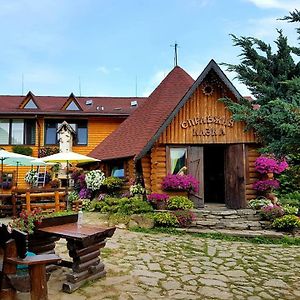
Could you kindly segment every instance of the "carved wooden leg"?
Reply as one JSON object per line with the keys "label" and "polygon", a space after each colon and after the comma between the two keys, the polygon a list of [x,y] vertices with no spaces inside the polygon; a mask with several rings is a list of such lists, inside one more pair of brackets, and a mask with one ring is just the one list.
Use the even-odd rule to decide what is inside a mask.
{"label": "carved wooden leg", "polygon": [[88,280],[94,280],[105,276],[106,272],[104,269],[104,264],[100,260],[100,248],[104,247],[106,243],[104,237],[103,239],[89,243],[84,245],[80,242],[77,242],[73,240],[67,240],[67,246],[69,250],[69,255],[73,258],[72,269],[73,272],[67,275],[67,281],[63,285],[63,292],[71,293],[77,289],[82,285]]}

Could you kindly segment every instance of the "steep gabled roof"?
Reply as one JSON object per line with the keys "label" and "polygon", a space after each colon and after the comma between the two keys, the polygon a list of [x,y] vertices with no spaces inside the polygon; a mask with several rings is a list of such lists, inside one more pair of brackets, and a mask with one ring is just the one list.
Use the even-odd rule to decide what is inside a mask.
{"label": "steep gabled roof", "polygon": [[215,61],[212,59],[199,76],[178,104],[165,121],[157,131],[156,133],[149,142],[144,148],[142,152],[135,158],[138,159],[145,155],[151,148],[154,143],[159,137],[171,122],[178,113],[179,111],[193,94],[196,90],[201,84],[209,73],[213,70],[219,77],[236,98],[237,99],[243,98],[242,96],[227,77]]}
{"label": "steep gabled roof", "polygon": [[176,66],[165,78],[160,84],[152,93],[147,101],[140,107],[100,144],[89,154],[92,156],[104,160],[129,157],[136,157],[140,155],[156,133],[166,120],[192,85],[194,81],[182,68]]}

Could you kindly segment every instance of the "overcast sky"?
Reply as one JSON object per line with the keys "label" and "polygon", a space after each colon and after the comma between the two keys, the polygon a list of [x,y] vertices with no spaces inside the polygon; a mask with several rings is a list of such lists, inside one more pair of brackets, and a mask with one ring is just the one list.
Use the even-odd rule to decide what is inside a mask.
{"label": "overcast sky", "polygon": [[[75,95],[90,96],[136,96],[147,96],[174,66],[174,50],[171,46],[177,41],[179,45],[179,65],[196,79],[212,57],[216,62],[238,63],[239,48],[233,47],[229,34],[257,37],[271,43],[277,37],[276,28],[281,28],[295,46],[297,42],[296,37],[295,24],[277,20],[296,8],[300,9],[300,0],[0,0],[0,30],[1,36],[0,59],[0,94],[13,95],[27,94],[30,89],[35,95],[57,95],[68,96],[72,91]],[[234,84],[243,95],[249,94],[243,86],[234,80]],[[235,76],[229,74],[230,80]]]}

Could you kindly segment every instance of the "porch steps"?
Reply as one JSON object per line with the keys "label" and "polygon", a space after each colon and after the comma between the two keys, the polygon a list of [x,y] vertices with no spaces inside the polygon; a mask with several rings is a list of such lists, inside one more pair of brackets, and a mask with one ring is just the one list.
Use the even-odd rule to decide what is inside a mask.
{"label": "porch steps", "polygon": [[212,206],[201,209],[193,210],[196,217],[191,227],[202,229],[214,229],[237,230],[251,230],[255,231],[260,230],[264,230],[270,228],[270,222],[266,221],[261,221],[259,215],[255,210],[249,209],[240,209],[236,210],[232,209],[229,209],[224,206]]}

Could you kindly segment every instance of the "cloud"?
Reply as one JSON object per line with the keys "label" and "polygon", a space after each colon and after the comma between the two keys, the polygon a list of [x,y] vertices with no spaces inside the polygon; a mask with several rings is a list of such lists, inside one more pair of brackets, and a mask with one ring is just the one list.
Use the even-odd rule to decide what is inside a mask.
{"label": "cloud", "polygon": [[103,66],[101,66],[99,67],[95,70],[104,74],[109,74],[110,72],[107,67]]}
{"label": "cloud", "polygon": [[299,0],[247,0],[247,1],[252,3],[258,7],[261,8],[266,9],[270,9],[274,8],[279,9],[290,11],[294,10],[294,9],[299,7]]}

